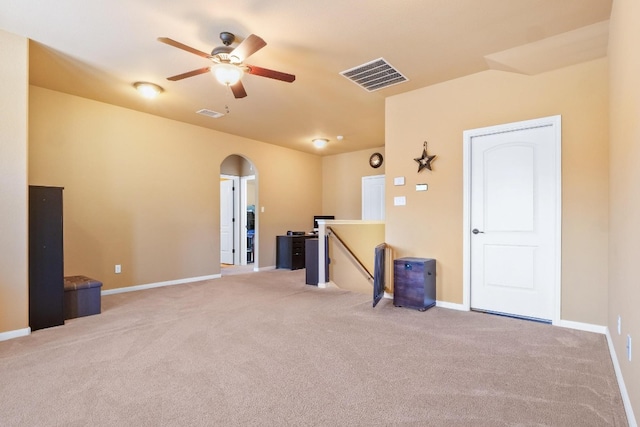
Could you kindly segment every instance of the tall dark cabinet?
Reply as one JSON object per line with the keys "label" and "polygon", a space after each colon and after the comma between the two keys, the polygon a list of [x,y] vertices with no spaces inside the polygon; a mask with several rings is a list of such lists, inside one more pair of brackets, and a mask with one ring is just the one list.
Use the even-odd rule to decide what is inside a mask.
{"label": "tall dark cabinet", "polygon": [[[319,238],[308,238],[305,242],[305,276],[306,284],[311,285],[318,285],[319,281],[319,267],[318,263],[319,243]],[[322,282],[325,283],[329,281],[329,271],[328,242],[328,236],[325,236],[325,276]]]}
{"label": "tall dark cabinet", "polygon": [[29,324],[32,330],[36,330],[64,324],[64,288],[63,233],[62,187],[29,186]]}

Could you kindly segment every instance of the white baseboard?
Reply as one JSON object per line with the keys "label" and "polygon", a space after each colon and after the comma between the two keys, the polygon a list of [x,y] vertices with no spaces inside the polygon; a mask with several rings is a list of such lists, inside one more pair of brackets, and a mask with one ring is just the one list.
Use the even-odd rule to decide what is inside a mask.
{"label": "white baseboard", "polygon": [[572,329],[602,334],[606,334],[607,330],[606,326],[597,325],[579,322],[564,320],[560,320],[552,325],[556,326]]}
{"label": "white baseboard", "polygon": [[453,303],[444,301],[438,301],[437,299],[436,303],[436,307],[446,308],[449,309],[461,311],[469,311],[469,309],[467,308],[462,304]]}
{"label": "white baseboard", "polygon": [[4,332],[0,333],[0,341],[3,341],[11,339],[30,335],[31,333],[31,329],[32,328],[28,327],[22,329]]}
{"label": "white baseboard", "polygon": [[221,274],[216,274],[214,275],[202,276],[176,280],[153,283],[120,288],[105,290],[101,292],[101,295],[109,295],[121,293],[137,291],[155,288],[182,284],[195,282],[216,279],[221,278]]}
{"label": "white baseboard", "polygon": [[605,333],[614,369],[620,390],[628,422],[630,427],[638,427],[633,411],[631,403],[622,374],[619,362],[617,356],[610,333],[609,328],[605,326]]}
{"label": "white baseboard", "polygon": [[258,267],[254,267],[254,272],[258,272],[274,270],[276,269],[276,266],[274,265],[272,266]]}

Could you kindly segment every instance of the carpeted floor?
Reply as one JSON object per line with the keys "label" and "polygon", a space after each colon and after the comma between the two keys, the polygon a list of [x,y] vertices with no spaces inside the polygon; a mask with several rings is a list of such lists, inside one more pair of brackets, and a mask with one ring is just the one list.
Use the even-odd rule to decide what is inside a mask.
{"label": "carpeted floor", "polygon": [[0,426],[406,426],[627,426],[625,415],[605,336],[509,318],[436,308],[423,312],[394,307],[390,300],[384,300],[373,310],[369,296],[333,289],[320,289],[304,284],[304,271],[276,270],[258,273],[227,276],[217,280],[104,296],[102,314],[68,321],[64,326],[37,331],[27,337],[0,342]]}

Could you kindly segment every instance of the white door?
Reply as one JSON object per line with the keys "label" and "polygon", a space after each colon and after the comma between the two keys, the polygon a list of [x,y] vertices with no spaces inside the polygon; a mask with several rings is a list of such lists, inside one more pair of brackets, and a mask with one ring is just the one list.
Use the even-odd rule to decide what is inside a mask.
{"label": "white door", "polygon": [[221,179],[220,184],[220,262],[224,264],[234,264],[234,193],[234,181],[231,179]]}
{"label": "white door", "polygon": [[466,135],[469,141],[471,177],[469,225],[470,257],[470,305],[472,309],[546,320],[553,320],[559,286],[560,172],[560,119],[557,115],[553,120],[524,122],[481,130]]}
{"label": "white door", "polygon": [[385,175],[378,175],[376,176],[368,176],[362,177],[362,220],[385,220]]}

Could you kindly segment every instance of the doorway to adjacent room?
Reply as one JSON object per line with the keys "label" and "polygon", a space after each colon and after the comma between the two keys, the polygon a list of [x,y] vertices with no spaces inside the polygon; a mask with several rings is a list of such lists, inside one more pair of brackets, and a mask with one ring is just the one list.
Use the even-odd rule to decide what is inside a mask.
{"label": "doorway to adjacent room", "polygon": [[464,132],[464,206],[464,266],[465,270],[464,305],[473,310],[555,322],[560,320],[561,260],[560,242],[561,232],[561,127],[560,115],[545,118],[473,130]]}
{"label": "doorway to adjacent room", "polygon": [[257,200],[257,180],[256,173],[253,163],[242,155],[229,155],[221,164],[220,171],[220,258],[222,275],[253,271],[257,265],[258,255],[257,247],[258,235],[258,221],[256,208]]}

